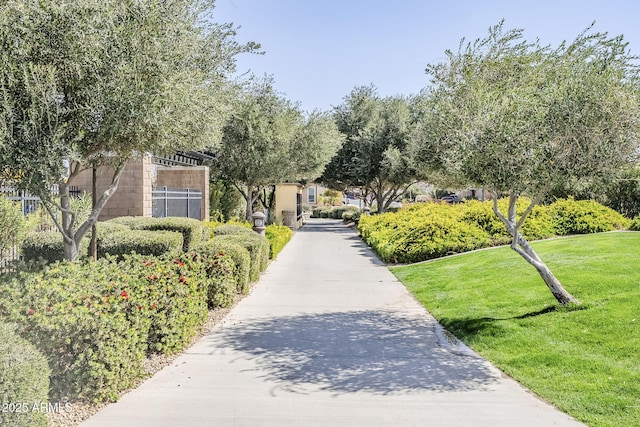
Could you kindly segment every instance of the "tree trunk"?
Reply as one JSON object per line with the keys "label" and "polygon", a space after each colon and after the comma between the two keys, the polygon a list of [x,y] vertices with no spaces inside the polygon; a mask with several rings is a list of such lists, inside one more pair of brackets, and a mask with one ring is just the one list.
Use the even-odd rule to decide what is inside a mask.
{"label": "tree trunk", "polygon": [[248,222],[252,222],[253,206],[253,200],[254,202],[253,193],[253,186],[249,185],[247,185],[247,190],[245,194],[246,204],[246,219]]}
{"label": "tree trunk", "polygon": [[536,269],[552,294],[560,304],[565,305],[570,303],[579,304],[579,301],[568,292],[565,289],[543,261],[539,258],[537,254],[525,239],[517,232],[517,247],[521,249],[528,256],[525,256],[516,249],[514,248],[515,242],[512,242],[512,248],[521,255]]}
{"label": "tree trunk", "polygon": [[504,216],[498,207],[497,194],[494,193],[493,211],[502,220],[512,237],[511,248],[520,255],[537,270],[548,288],[552,294],[560,304],[565,305],[570,303],[579,304],[579,301],[568,292],[564,288],[559,281],[537,254],[526,239],[520,234],[519,229],[537,202],[539,198],[535,199],[523,214],[519,220],[517,220],[516,210],[517,194],[511,192],[509,204],[508,217]]}

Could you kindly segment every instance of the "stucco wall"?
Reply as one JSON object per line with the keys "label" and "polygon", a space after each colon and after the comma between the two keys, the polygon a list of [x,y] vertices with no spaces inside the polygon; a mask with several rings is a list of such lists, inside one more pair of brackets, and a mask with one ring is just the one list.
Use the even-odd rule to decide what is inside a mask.
{"label": "stucco wall", "polygon": [[[275,199],[275,206],[276,210],[275,215],[277,221],[296,229],[302,226],[302,219],[298,220],[295,218],[297,207],[297,194],[302,194],[302,186],[295,184],[280,184],[276,186]],[[292,211],[294,214],[293,223],[287,223],[283,214],[283,211]]]}

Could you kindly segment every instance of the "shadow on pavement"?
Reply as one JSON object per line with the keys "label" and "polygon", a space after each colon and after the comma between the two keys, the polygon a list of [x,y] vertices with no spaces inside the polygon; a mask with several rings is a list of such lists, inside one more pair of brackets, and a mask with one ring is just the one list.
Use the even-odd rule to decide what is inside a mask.
{"label": "shadow on pavement", "polygon": [[301,386],[310,384],[320,389],[338,393],[367,392],[378,394],[402,394],[421,391],[457,391],[480,390],[496,381],[495,373],[479,357],[454,355],[439,347],[430,324],[425,319],[408,317],[392,313],[375,311],[325,313],[276,318],[223,329],[221,340],[212,344],[248,353],[247,358],[255,361],[264,375],[264,380],[284,382],[283,387],[294,391]]}

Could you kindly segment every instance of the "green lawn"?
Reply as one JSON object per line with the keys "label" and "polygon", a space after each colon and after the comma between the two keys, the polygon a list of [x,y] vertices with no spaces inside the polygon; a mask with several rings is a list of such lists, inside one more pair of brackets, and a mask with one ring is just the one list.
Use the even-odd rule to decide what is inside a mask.
{"label": "green lawn", "polygon": [[539,241],[532,245],[569,292],[583,303],[579,309],[560,308],[535,270],[508,247],[480,251],[418,264],[390,268],[393,272],[431,313],[450,331],[509,375],[560,409],[591,426],[640,426],[640,232],[615,232]]}

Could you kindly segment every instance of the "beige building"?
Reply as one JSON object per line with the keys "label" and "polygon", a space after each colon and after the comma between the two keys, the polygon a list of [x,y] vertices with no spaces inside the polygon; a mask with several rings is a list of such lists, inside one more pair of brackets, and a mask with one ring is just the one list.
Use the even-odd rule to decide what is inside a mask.
{"label": "beige building", "polygon": [[284,183],[276,185],[275,193],[275,217],[277,221],[295,230],[299,228],[303,225],[303,215],[302,211],[303,195],[303,191],[304,187],[300,184],[296,183]]}

